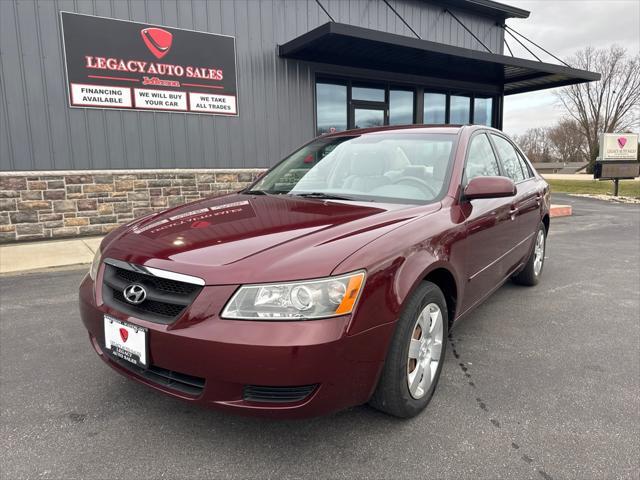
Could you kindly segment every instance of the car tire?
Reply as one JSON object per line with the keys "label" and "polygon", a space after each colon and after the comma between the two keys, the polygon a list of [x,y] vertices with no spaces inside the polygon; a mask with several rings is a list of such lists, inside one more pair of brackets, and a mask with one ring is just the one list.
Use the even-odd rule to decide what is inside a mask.
{"label": "car tire", "polygon": [[534,247],[524,268],[518,273],[511,278],[517,284],[527,286],[534,286],[538,284],[543,271],[546,249],[546,229],[545,224],[541,223],[536,234],[536,238],[534,243]]}
{"label": "car tire", "polygon": [[[443,366],[448,332],[448,312],[444,295],[438,286],[430,282],[422,282],[410,297],[398,320],[396,328],[377,387],[369,403],[373,407],[388,414],[402,418],[410,418],[421,412],[430,401],[435,389]],[[422,333],[428,329],[427,335]]]}

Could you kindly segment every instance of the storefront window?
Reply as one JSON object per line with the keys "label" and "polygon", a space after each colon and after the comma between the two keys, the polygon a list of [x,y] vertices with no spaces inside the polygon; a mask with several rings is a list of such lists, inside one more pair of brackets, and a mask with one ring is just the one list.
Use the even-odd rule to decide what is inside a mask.
{"label": "storefront window", "polygon": [[449,123],[454,124],[466,124],[470,123],[470,105],[471,101],[470,97],[462,96],[456,96],[452,95],[450,98],[450,118]]}
{"label": "storefront window", "polygon": [[424,92],[424,124],[444,124],[446,121],[446,94]]}
{"label": "storefront window", "polygon": [[[493,126],[494,97],[489,96],[457,95],[431,91],[418,85],[414,89],[409,86],[399,86],[391,84],[359,84],[348,79],[324,79],[316,83],[317,134],[322,134],[356,128],[362,128],[386,125],[409,125],[419,121],[425,124],[468,124],[472,122],[479,125]],[[416,110],[416,95],[423,95],[424,104],[422,118]]]}
{"label": "storefront window", "polygon": [[382,126],[384,125],[384,109],[378,109],[355,108],[354,111],[354,128],[364,128]]}
{"label": "storefront window", "polygon": [[491,126],[492,122],[492,98],[482,98],[476,97],[474,100],[474,124],[482,125]]}
{"label": "storefront window", "polygon": [[410,124],[414,123],[414,92],[405,90],[390,90],[389,99],[389,125],[397,125]]}
{"label": "storefront window", "polygon": [[335,131],[347,130],[347,86],[343,85],[323,83],[316,83],[316,90],[317,131],[318,135]]}
{"label": "storefront window", "polygon": [[380,88],[358,87],[354,86],[352,89],[352,100],[357,100],[383,102],[385,101],[385,88]]}

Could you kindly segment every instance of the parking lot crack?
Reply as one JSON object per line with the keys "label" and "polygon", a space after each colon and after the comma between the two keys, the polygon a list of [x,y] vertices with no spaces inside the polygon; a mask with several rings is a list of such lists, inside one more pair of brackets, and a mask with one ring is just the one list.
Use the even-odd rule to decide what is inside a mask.
{"label": "parking lot crack", "polygon": [[[458,361],[457,365],[467,380],[467,384],[473,389],[477,389],[476,382],[472,380],[472,375],[470,369],[471,362],[464,362],[461,354],[460,354],[457,346],[460,339],[456,339],[449,333],[449,341],[453,355]],[[553,477],[541,467],[537,465],[533,457],[523,452],[519,458],[521,461],[534,468],[537,474],[545,480],[553,480]],[[488,419],[492,426],[499,429],[509,435],[504,429],[501,429],[501,422],[493,415],[484,399],[477,395],[475,399],[478,406],[482,411],[490,415]],[[512,437],[510,444],[512,450],[517,451],[521,450],[521,445],[515,442]]]}

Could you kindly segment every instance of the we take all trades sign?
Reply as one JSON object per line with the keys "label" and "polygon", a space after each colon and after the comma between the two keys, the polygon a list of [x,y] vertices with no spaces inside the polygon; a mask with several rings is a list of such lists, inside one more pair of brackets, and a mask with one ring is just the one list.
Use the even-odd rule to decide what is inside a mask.
{"label": "we take all trades sign", "polygon": [[70,107],[144,110],[238,116],[235,41],[234,37],[66,12],[61,12],[63,43],[69,93]]}

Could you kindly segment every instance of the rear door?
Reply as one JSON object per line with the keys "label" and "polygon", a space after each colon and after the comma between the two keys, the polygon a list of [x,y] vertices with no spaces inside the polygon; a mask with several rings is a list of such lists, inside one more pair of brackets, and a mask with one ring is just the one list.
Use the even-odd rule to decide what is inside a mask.
{"label": "rear door", "polygon": [[538,183],[530,168],[512,143],[504,137],[491,132],[491,138],[506,176],[510,177],[516,184],[517,195],[511,199],[510,209],[514,227],[511,241],[512,247],[510,253],[504,257],[503,267],[504,273],[509,273],[519,266],[521,262],[525,261],[530,251],[536,230],[540,221],[540,207],[542,200],[542,194],[539,189]]}
{"label": "rear door", "polygon": [[[514,227],[510,211],[512,198],[495,198],[491,199],[474,199],[463,204],[466,217],[465,224],[467,235],[464,241],[464,253],[466,272],[466,282],[462,311],[468,309],[493,290],[496,285],[504,278],[503,266],[500,259],[512,246],[513,231]],[[471,138],[467,154],[463,182],[463,187],[473,178],[481,176],[496,176],[503,175],[497,157],[486,133],[481,131]]]}

